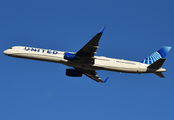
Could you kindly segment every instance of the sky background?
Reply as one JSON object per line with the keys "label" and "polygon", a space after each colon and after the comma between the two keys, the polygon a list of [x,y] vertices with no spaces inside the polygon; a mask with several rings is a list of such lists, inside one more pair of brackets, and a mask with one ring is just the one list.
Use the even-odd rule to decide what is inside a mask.
{"label": "sky background", "polygon": [[85,76],[77,78],[65,76],[65,70],[70,67],[54,63],[30,60],[10,57],[3,55],[3,51],[12,46],[27,46],[40,48],[44,48],[62,51],[69,51],[76,52],[84,46],[105,24],[106,28],[100,40],[97,55],[115,58],[137,61],[141,61],[154,52],[164,46],[169,46],[174,47],[174,0],[146,0],[142,1],[138,0],[84,0],[22,0],[0,0],[0,61],[0,120],[72,120],[70,119],[78,120],[140,120],[174,120],[174,66],[173,62],[174,58],[173,48],[167,55],[167,59],[162,66],[168,70],[163,74],[167,77],[163,79],[153,74],[130,74],[105,71],[98,71],[98,75],[103,79],[110,76],[106,84],[98,83]]}

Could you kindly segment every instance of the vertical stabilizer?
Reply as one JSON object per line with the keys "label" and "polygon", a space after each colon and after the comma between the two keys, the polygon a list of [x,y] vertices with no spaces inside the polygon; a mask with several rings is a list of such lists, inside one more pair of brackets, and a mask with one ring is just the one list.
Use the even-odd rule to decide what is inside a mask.
{"label": "vertical stabilizer", "polygon": [[167,46],[165,46],[159,50],[155,52],[150,56],[143,60],[142,63],[147,64],[151,64],[160,59],[161,58],[165,58],[168,52],[170,51],[171,47]]}

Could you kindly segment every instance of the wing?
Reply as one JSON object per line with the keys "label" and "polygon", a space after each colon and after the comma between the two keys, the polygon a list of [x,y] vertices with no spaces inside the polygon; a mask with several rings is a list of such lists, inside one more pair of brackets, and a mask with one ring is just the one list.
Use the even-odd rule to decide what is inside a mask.
{"label": "wing", "polygon": [[81,69],[75,68],[76,70],[81,72],[88,77],[96,81],[97,82],[105,83],[107,81],[108,77],[103,81],[97,74],[95,70],[91,70]]}
{"label": "wing", "polygon": [[96,34],[84,47],[79,50],[76,54],[81,57],[81,59],[88,63],[94,63],[94,54],[96,54],[96,51],[98,47],[99,49],[98,44],[99,46],[99,41],[101,37],[102,33],[103,33],[106,26],[102,28],[99,32],[99,33]]}

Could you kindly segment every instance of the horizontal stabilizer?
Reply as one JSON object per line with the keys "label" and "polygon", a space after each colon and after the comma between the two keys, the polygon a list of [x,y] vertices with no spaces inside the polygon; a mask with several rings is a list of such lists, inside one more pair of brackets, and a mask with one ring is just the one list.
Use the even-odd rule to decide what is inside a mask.
{"label": "horizontal stabilizer", "polygon": [[166,78],[165,77],[161,72],[156,72],[158,73],[153,73],[156,75],[162,78]]}
{"label": "horizontal stabilizer", "polygon": [[161,68],[163,64],[166,59],[165,58],[161,58],[159,59],[155,62],[148,66],[148,68],[157,69]]}

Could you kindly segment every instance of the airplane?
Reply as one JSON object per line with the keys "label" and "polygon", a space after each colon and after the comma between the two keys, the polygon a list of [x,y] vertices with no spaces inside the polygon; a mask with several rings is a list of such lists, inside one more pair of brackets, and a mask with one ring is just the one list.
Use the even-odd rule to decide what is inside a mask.
{"label": "airplane", "polygon": [[72,67],[73,68],[70,68],[66,69],[66,74],[67,76],[76,77],[82,77],[82,73],[83,74],[97,82],[104,83],[108,80],[108,77],[104,80],[101,79],[97,74],[96,70],[103,70],[119,72],[128,73],[153,73],[158,76],[164,79],[164,75],[161,73],[166,71],[166,69],[162,68],[162,66],[165,60],[166,54],[170,51],[171,47],[167,46],[162,47],[161,49],[155,52],[151,55],[142,61],[141,62],[131,61],[120,59],[109,58],[102,56],[95,56],[96,52],[99,47],[99,41],[104,31],[106,26],[105,26],[84,46],[77,52],[66,52],[54,50],[38,48],[33,47],[21,46],[15,46],[11,47],[2,53],[8,56],[21,58],[37,60],[51,62],[64,64],[64,65]]}

